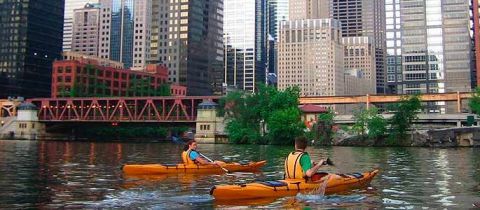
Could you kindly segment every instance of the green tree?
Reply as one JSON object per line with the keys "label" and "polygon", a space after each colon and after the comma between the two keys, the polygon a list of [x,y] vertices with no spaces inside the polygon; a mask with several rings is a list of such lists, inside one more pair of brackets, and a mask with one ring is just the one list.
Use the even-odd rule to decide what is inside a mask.
{"label": "green tree", "polygon": [[326,145],[330,145],[333,137],[333,129],[335,113],[332,109],[328,109],[328,111],[319,115],[318,118],[317,123],[313,126],[316,132],[316,137],[315,139]]}
{"label": "green tree", "polygon": [[368,121],[371,116],[373,111],[372,109],[367,109],[361,108],[357,110],[353,110],[353,116],[354,124],[352,127],[352,131],[353,131],[358,135],[365,136],[367,130],[368,122]]}
{"label": "green tree", "polygon": [[300,111],[298,107],[299,89],[295,87],[289,88],[283,91],[279,91],[270,86],[259,85],[257,92],[252,94],[240,92],[232,92],[220,100],[219,115],[225,117],[227,121],[226,129],[229,134],[229,138],[232,143],[276,144],[290,144],[296,135],[300,135],[304,128],[300,118]]}
{"label": "green tree", "polygon": [[291,145],[294,143],[294,139],[299,136],[304,134],[304,128],[305,126],[302,121],[298,120],[301,114],[300,110],[297,108],[291,107],[284,109],[278,110],[272,113],[268,122],[268,131],[267,138],[269,143],[276,144],[286,144]]}
{"label": "green tree", "polygon": [[393,140],[398,138],[403,139],[406,137],[407,132],[410,128],[412,124],[413,120],[417,119],[417,115],[422,107],[420,99],[418,95],[413,95],[411,96],[407,96],[403,97],[398,103],[394,104],[391,108],[394,113],[393,117],[390,120],[390,139]]}
{"label": "green tree", "polygon": [[472,94],[472,98],[470,98],[469,102],[469,106],[473,113],[480,115],[480,89],[478,86]]}
{"label": "green tree", "polygon": [[377,139],[380,137],[384,136],[387,131],[387,121],[382,115],[378,114],[371,116],[373,117],[368,120],[368,126],[367,124],[368,132],[368,137],[371,139]]}
{"label": "green tree", "polygon": [[358,110],[354,110],[354,115],[353,117],[355,122],[353,126],[352,125],[352,130],[359,135],[363,136],[367,136],[370,138],[377,138],[384,135],[386,131],[387,122],[382,115],[378,114],[378,109],[376,108],[364,109],[362,108]]}

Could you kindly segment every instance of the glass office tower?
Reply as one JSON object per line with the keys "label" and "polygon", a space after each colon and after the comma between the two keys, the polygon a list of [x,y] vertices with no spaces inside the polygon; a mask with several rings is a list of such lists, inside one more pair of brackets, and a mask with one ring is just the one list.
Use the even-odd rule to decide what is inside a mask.
{"label": "glass office tower", "polygon": [[243,1],[233,0],[225,0],[224,25],[225,68],[225,82],[228,86],[232,86],[238,89],[250,91],[255,91],[257,83],[265,83],[266,79],[267,51],[267,15],[266,10],[267,6],[265,1],[259,0],[247,0]]}
{"label": "glass office tower", "polygon": [[8,0],[2,0],[0,6],[0,98],[5,98],[9,96],[21,96],[29,98],[36,97],[50,97],[52,61],[61,58],[63,32],[64,12],[64,0],[32,0],[28,1]]}

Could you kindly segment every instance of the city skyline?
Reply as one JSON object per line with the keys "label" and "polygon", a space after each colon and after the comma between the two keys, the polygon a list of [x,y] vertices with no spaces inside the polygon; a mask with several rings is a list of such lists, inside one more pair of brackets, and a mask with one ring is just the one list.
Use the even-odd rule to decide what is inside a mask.
{"label": "city skyline", "polygon": [[[137,71],[144,71],[147,64],[164,64],[168,69],[168,82],[187,86],[190,95],[225,94],[225,86],[240,90],[255,91],[256,85],[272,81],[274,73],[279,79],[279,44],[280,25],[289,21],[302,20],[339,19],[344,39],[340,42],[344,49],[343,66],[344,77],[362,74],[362,79],[376,79],[373,83],[377,88],[373,91],[365,85],[371,95],[376,93],[405,94],[462,91],[468,91],[477,86],[478,71],[479,33],[478,2],[473,0],[450,1],[414,0],[304,0],[300,1],[278,0],[252,0],[246,1],[224,0],[209,1],[169,0],[65,0],[63,10],[62,42],[61,49],[124,63],[126,68]],[[11,59],[20,59],[4,54],[1,80],[11,88],[16,86],[14,81],[37,82],[18,79],[19,75],[12,74],[15,70],[8,70],[13,64]],[[18,48],[13,51],[3,46],[3,52],[26,52]],[[2,6],[9,10],[13,2],[5,1]],[[43,53],[46,62],[51,63],[49,53]],[[52,56],[60,59],[60,53],[56,52]],[[6,37],[11,36],[9,32],[2,30]],[[45,85],[48,75],[42,75]],[[51,49],[59,47],[50,43]],[[306,46],[297,50],[308,50]],[[354,94],[345,91],[343,95]]]}

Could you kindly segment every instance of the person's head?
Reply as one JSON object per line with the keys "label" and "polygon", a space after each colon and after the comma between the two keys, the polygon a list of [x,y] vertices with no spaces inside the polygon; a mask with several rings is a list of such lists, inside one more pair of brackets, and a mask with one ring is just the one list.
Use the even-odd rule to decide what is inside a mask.
{"label": "person's head", "polygon": [[298,150],[305,150],[307,146],[308,142],[307,143],[307,138],[303,136],[300,136],[295,138],[295,149]]}
{"label": "person's head", "polygon": [[184,151],[190,150],[188,149],[195,150],[197,147],[197,143],[196,141],[192,139],[193,140],[189,140],[186,144],[184,148]]}

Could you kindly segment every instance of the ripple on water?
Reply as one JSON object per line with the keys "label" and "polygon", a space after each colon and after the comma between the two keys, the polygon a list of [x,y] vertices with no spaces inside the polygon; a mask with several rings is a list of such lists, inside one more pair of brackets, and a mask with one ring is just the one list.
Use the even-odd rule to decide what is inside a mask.
{"label": "ripple on water", "polygon": [[400,205],[408,205],[411,204],[405,201],[400,200],[396,200],[388,198],[383,198],[382,201],[383,199],[383,204],[387,204]]}
{"label": "ripple on water", "polygon": [[383,189],[382,191],[385,193],[401,194],[406,194],[406,192],[396,190],[392,189]]}
{"label": "ripple on water", "polygon": [[189,206],[195,204],[195,206],[208,204],[209,205],[213,204],[214,198],[210,195],[206,194],[202,195],[192,195],[170,196],[168,194],[162,193],[158,191],[125,191],[120,193],[112,195],[107,195],[105,200],[101,201],[97,203],[93,203],[88,206],[98,208],[110,208],[133,207],[141,207],[164,208],[178,208],[187,205]]}
{"label": "ripple on water", "polygon": [[298,193],[295,199],[301,202],[311,203],[320,204],[336,204],[343,203],[341,204],[350,203],[358,203],[363,201],[366,197],[367,196],[357,195],[329,195],[325,196],[319,195],[313,195]]}

